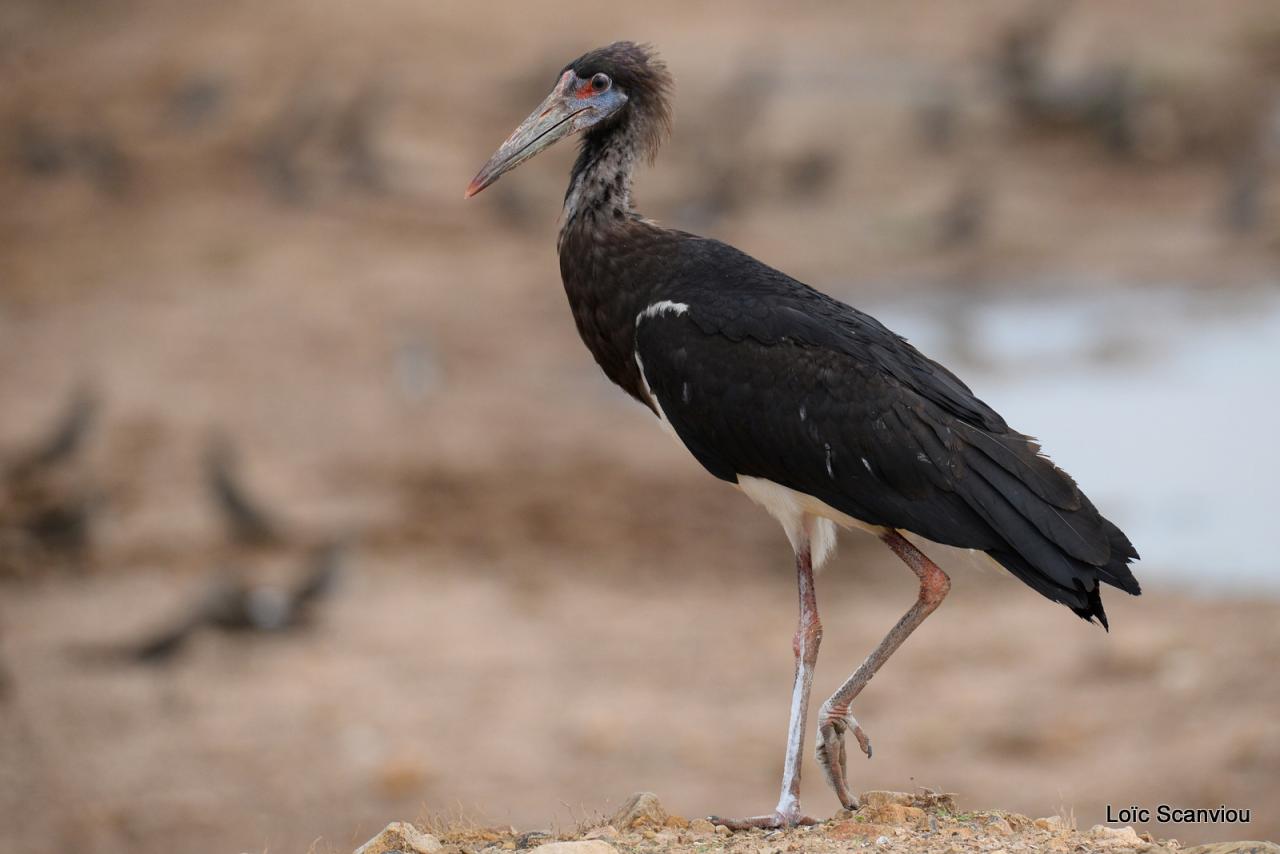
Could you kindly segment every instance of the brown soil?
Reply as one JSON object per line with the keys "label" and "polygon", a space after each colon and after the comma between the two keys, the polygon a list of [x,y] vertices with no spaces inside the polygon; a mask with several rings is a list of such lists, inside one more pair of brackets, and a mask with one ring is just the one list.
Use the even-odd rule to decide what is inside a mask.
{"label": "brown soil", "polygon": [[740,854],[773,854],[780,851],[819,854],[865,848],[896,854],[943,851],[952,854],[971,852],[1078,852],[1084,854],[1160,854],[1183,851],[1193,854],[1278,854],[1280,845],[1255,841],[1232,841],[1197,847],[1135,831],[1131,826],[1078,828],[1075,817],[1068,813],[1036,818],[1001,810],[959,811],[952,795],[923,789],[913,793],[874,791],[863,793],[857,811],[842,811],[830,820],[793,828],[732,831],[711,821],[668,814],[653,793],[639,793],[606,821],[598,817],[583,819],[572,828],[543,831],[524,831],[439,817],[423,822],[432,834],[405,823],[392,823],[364,846],[359,854],[389,854],[393,851],[451,854],[500,854],[504,851],[527,849],[552,854],[612,854],[616,852],[736,852]]}

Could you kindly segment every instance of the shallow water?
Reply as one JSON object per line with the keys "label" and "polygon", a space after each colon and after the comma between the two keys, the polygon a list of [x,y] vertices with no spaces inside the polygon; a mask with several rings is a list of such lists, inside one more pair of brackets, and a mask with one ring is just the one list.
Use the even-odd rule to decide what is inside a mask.
{"label": "shallow water", "polygon": [[1280,523],[1280,297],[1280,289],[1256,289],[1227,291],[1169,287],[1159,289],[1087,291],[1063,289],[1053,294],[946,294],[862,303],[863,307],[932,357],[948,365],[1016,428],[1040,438],[1046,452],[1079,481],[1096,504],[1128,533],[1145,560],[1138,573],[1144,584],[1170,583],[1242,592],[1257,588],[1280,594],[1280,558],[1267,531]]}

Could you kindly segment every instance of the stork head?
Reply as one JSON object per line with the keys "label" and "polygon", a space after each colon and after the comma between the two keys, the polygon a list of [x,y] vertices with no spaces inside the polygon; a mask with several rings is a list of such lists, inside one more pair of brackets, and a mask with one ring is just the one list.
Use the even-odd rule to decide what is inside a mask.
{"label": "stork head", "polygon": [[665,66],[648,47],[628,42],[618,42],[585,54],[564,67],[549,95],[497,150],[468,186],[464,196],[470,198],[496,181],[499,177],[565,137],[585,131],[590,134],[615,132],[624,127],[634,130],[636,145],[651,158],[669,127],[669,109],[666,96],[672,82]]}

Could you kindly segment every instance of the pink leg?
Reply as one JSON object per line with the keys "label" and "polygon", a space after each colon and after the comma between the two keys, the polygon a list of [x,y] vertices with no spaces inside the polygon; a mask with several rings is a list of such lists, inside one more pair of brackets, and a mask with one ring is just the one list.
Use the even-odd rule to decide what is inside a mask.
{"label": "pink leg", "polygon": [[850,711],[851,704],[868,682],[905,640],[939,605],[950,589],[949,577],[929,559],[896,531],[888,531],[881,539],[910,567],[921,581],[917,600],[844,684],[822,705],[819,718],[819,735],[816,751],[818,761],[842,805],[848,809],[857,809],[858,801],[848,790],[845,733],[851,731],[864,753],[870,758],[872,751],[869,740]]}
{"label": "pink leg", "polygon": [[737,820],[710,817],[711,822],[736,829],[789,827],[802,824],[816,824],[815,820],[801,814],[799,796],[801,771],[808,707],[814,669],[822,636],[822,628],[817,608],[813,569],[809,549],[807,545],[795,555],[799,596],[799,620],[793,640],[795,666],[789,728],[780,799],[774,813]]}

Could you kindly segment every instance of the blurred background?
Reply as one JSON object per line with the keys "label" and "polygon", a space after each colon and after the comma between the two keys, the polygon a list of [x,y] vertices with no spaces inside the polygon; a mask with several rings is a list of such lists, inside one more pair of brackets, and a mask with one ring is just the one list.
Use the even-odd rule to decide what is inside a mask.
{"label": "blurred background", "polygon": [[[1280,580],[1272,536],[1280,470],[1280,11],[1271,0],[1087,2],[617,4],[192,0],[9,0],[0,6],[0,757],[0,850],[105,852],[347,850],[390,820],[449,814],[532,829],[609,811],[636,789],[655,790],[674,813],[748,814],[771,807],[782,759],[795,606],[790,552],[778,526],[663,436],[648,413],[606,383],[576,336],[559,281],[554,235],[572,147],[548,153],[465,204],[464,185],[576,55],[619,38],[654,42],[677,77],[675,136],[636,186],[641,210],[665,223],[715,236],[874,314],[957,371],[1016,427],[1033,433],[1138,545],[1143,598],[1108,591],[1109,636],[964,554],[928,548],[955,579],[955,593],[865,692],[856,713],[877,745],[874,761],[852,761],[854,787],[957,791],[962,805],[1102,822],[1105,805],[1253,808],[1249,828],[1141,826],[1185,842],[1280,836]],[[814,694],[836,687],[914,598],[914,580],[879,543],[851,533],[818,582],[826,633]],[[826,816],[838,806],[809,762],[805,806]]]}

